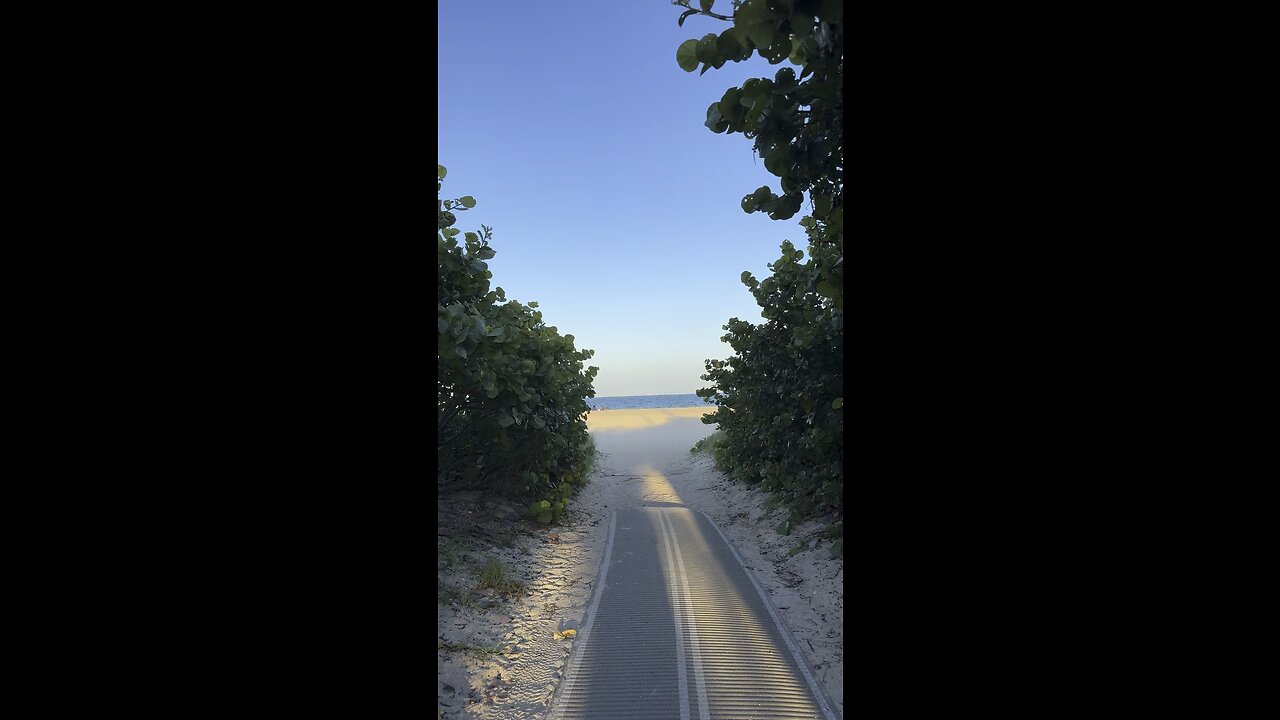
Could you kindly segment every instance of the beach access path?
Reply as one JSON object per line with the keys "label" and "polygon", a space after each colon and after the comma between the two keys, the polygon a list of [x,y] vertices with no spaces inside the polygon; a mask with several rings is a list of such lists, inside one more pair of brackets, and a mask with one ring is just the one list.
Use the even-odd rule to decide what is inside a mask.
{"label": "beach access path", "polygon": [[[600,456],[589,482],[571,501],[564,526],[550,529],[555,542],[538,542],[522,552],[491,547],[529,579],[529,594],[504,612],[513,618],[499,640],[508,651],[498,657],[498,674],[488,665],[460,665],[442,653],[440,682],[493,694],[486,702],[446,708],[445,717],[515,720],[595,718],[826,718],[843,716],[843,560],[829,557],[830,540],[820,536],[825,527],[809,521],[783,537],[772,529],[786,514],[766,508],[764,493],[726,480],[706,454],[690,454],[690,447],[716,429],[699,421],[710,408],[694,408],[593,411],[587,421]],[[483,622],[483,615],[442,619],[441,634],[447,638],[470,631],[447,623]],[[442,704],[456,702],[449,693],[441,693]]]}
{"label": "beach access path", "polygon": [[590,427],[602,460],[598,472],[603,485],[614,487],[607,538],[596,584],[564,681],[552,704],[552,719],[571,720],[590,718],[780,718],[836,718],[840,715],[814,668],[780,614],[729,539],[711,518],[689,505],[721,506],[720,499],[706,493],[727,483],[712,469],[697,465],[688,448],[715,429],[699,420],[708,408],[593,412]]}

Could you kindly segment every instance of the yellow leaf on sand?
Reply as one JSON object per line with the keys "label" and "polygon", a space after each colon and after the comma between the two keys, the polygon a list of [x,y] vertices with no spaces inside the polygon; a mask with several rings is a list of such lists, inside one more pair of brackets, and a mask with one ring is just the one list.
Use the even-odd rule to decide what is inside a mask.
{"label": "yellow leaf on sand", "polygon": [[576,635],[576,629],[567,629],[562,632],[563,637],[572,637]]}
{"label": "yellow leaf on sand", "polygon": [[561,631],[557,631],[553,633],[553,639],[560,640],[572,637],[576,635],[576,629],[567,629],[562,632]]}

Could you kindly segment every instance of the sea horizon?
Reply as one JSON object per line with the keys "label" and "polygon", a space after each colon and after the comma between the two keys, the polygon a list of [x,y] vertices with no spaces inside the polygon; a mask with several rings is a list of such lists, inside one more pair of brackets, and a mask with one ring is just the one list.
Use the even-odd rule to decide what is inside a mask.
{"label": "sea horizon", "polygon": [[618,396],[599,396],[585,399],[590,408],[618,409],[648,409],[694,407],[701,407],[714,408],[714,405],[708,403],[694,393],[683,393],[681,394],[665,394]]}

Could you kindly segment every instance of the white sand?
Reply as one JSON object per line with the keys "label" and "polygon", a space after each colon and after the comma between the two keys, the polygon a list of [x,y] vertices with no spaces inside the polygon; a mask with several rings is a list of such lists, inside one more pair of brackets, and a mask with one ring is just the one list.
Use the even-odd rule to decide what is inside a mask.
{"label": "white sand", "polygon": [[[828,557],[829,540],[813,537],[824,528],[811,521],[782,537],[771,529],[786,516],[781,510],[765,515],[763,494],[725,480],[705,454],[691,455],[689,447],[716,429],[699,421],[708,408],[672,409],[612,410],[590,413],[588,423],[601,457],[589,483],[575,498],[559,527],[532,531],[516,540],[516,548],[482,547],[468,555],[474,569],[489,555],[500,557],[529,585],[529,594],[490,608],[464,608],[442,605],[438,607],[438,635],[449,644],[499,645],[509,653],[491,655],[438,649],[438,695],[443,717],[504,720],[544,718],[574,640],[554,640],[555,630],[580,624],[591,595],[606,537],[610,510],[653,502],[676,502],[708,514],[724,531],[767,592],[843,715],[843,561]],[[475,579],[455,566],[438,572],[442,583],[475,585]],[[491,528],[512,527],[512,521],[500,518],[480,523]],[[809,549],[788,558],[788,551],[807,538]]]}

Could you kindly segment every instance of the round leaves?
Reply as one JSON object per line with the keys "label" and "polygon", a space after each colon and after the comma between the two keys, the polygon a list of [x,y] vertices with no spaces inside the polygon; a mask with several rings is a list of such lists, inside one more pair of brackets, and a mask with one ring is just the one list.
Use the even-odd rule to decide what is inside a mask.
{"label": "round leaves", "polygon": [[772,43],[760,49],[760,54],[771,64],[776,64],[781,62],[786,59],[792,52],[792,41],[785,35],[777,34]]}
{"label": "round leaves", "polygon": [[775,206],[769,210],[769,218],[776,220],[787,220],[794,216],[800,209],[803,203],[803,194],[799,192],[788,192],[779,198]]}
{"label": "round leaves", "polygon": [[820,219],[825,219],[831,211],[832,201],[830,194],[814,194],[814,202],[815,208],[814,217]]}
{"label": "round leaves", "polygon": [[730,28],[719,34],[716,44],[716,48],[720,56],[729,60],[740,61],[748,59],[752,51],[741,38],[735,28]]}
{"label": "round leaves", "polygon": [[744,59],[744,54],[749,56],[749,52],[743,47],[731,30],[721,34],[709,33],[697,40],[686,40],[677,48],[677,64],[688,73],[696,70],[699,63],[703,64],[703,73],[713,67],[720,68],[729,60]]}
{"label": "round leaves", "polygon": [[729,88],[722,97],[719,103],[719,110],[722,118],[732,125],[740,121],[746,109],[740,104],[741,92],[738,88]]}
{"label": "round leaves", "polygon": [[762,209],[768,211],[772,210],[772,207],[768,207],[771,203],[775,203],[778,198],[772,192],[768,186],[762,186],[751,194],[744,197],[741,205],[743,210],[748,213],[751,213]]}
{"label": "round leaves", "polygon": [[677,61],[680,67],[687,72],[693,72],[697,67],[699,62],[696,54],[696,50],[699,41],[691,39],[681,44],[677,50]]}
{"label": "round leaves", "polygon": [[723,65],[724,61],[717,52],[717,35],[713,33],[708,33],[696,43],[695,50],[695,55],[698,61],[708,65],[718,67]]}
{"label": "round leaves", "polygon": [[710,104],[707,110],[707,118],[704,124],[706,127],[716,133],[723,133],[730,125],[723,117],[720,110],[720,103],[716,102]]}
{"label": "round leaves", "polygon": [[781,177],[785,177],[789,175],[790,157],[789,145],[785,144],[780,144],[772,149],[766,157],[764,163],[766,170],[775,175]]}
{"label": "round leaves", "polygon": [[773,22],[767,21],[753,23],[746,28],[746,35],[756,47],[762,50],[773,44],[778,35],[777,30]]}
{"label": "round leaves", "polygon": [[797,36],[792,38],[792,45],[791,54],[787,57],[788,61],[795,65],[800,66],[804,66],[806,57],[803,50],[804,45],[800,37]]}

